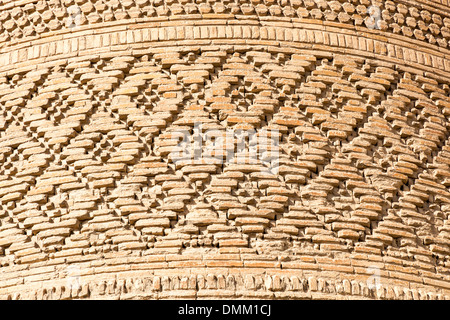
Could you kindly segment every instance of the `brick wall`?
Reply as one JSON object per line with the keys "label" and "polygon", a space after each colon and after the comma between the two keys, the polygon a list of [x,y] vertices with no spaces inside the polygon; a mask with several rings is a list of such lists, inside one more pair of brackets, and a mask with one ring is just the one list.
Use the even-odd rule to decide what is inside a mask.
{"label": "brick wall", "polygon": [[[450,135],[450,50],[450,11],[447,1],[336,1],[302,0],[202,1],[181,0],[91,1],[0,1],[0,299],[143,298],[172,298],[419,299],[448,299],[450,295]],[[173,158],[185,148],[179,144],[181,132],[194,136],[197,131],[226,139],[230,131],[254,132],[258,138],[269,130],[271,137],[262,144],[243,140],[244,147],[260,151],[261,158],[236,158],[236,136],[226,143],[195,149],[202,157]],[[277,160],[276,172],[268,169],[266,158]]]}

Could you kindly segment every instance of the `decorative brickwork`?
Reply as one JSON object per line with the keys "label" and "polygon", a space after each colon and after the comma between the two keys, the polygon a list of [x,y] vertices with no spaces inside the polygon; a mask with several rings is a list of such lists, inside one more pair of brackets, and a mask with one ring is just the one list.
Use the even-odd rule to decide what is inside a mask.
{"label": "decorative brickwork", "polygon": [[[18,1],[0,0],[0,299],[26,299],[117,298],[123,299],[204,298],[322,299],[450,299],[450,4],[445,0],[388,1],[260,0],[160,0],[90,1],[84,0]],[[180,135],[211,132],[222,138],[237,130],[271,135],[263,144],[244,140],[245,148],[255,147],[261,158],[223,158],[235,151],[236,136],[230,143],[216,144],[205,157],[206,143],[201,157],[175,159],[173,155],[192,147],[180,147]],[[267,168],[267,160],[276,160],[276,171]]]}

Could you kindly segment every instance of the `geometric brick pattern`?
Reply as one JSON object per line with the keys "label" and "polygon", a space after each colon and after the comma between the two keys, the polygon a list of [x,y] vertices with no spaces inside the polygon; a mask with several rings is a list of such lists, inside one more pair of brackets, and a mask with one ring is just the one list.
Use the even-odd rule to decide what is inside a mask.
{"label": "geometric brick pattern", "polygon": [[[242,1],[130,1],[126,2],[76,1],[83,13],[82,28],[67,29],[66,3],[53,2],[20,4],[0,0],[0,63],[0,80],[0,298],[94,298],[99,297],[140,298],[211,297],[310,298],[447,299],[450,295],[449,275],[450,235],[450,94],[448,67],[448,12],[447,3],[415,1],[410,5],[381,1],[382,19],[377,30],[366,29],[364,23],[369,2],[291,1]],[[174,134],[184,129],[192,133],[196,123],[223,136],[228,129],[276,130],[280,144],[279,171],[275,174],[261,170],[264,163],[223,163],[211,158],[174,162],[170,155],[178,146]],[[318,40],[317,33],[305,31],[305,39],[283,32],[283,45],[275,43],[277,27],[262,30],[265,22],[288,17],[313,26],[318,20],[350,25],[378,34],[377,42],[389,33],[398,44],[418,51],[414,63],[404,55],[381,59],[368,46],[347,50],[347,41],[328,44],[342,48],[328,52],[326,42],[310,45]],[[212,36],[213,42],[201,45],[182,29],[173,29],[180,44],[170,42],[170,30],[162,43],[152,39],[155,26],[142,27],[143,32],[113,43],[113,36],[94,39],[81,50],[84,28],[115,28],[122,20],[127,24],[190,16],[195,21],[215,18],[252,24],[251,16],[259,17],[251,34],[275,31],[273,36],[241,44],[232,42],[252,37],[220,25],[194,28],[192,37],[202,41]],[[71,48],[44,52],[45,37],[65,32],[81,42]],[[366,284],[374,267],[380,272],[382,286],[375,289]],[[30,61],[20,58],[24,43],[38,38],[40,49],[36,54],[33,46],[26,48]],[[70,266],[76,266],[81,286],[66,283]],[[129,50],[131,46],[143,41],[148,44]],[[229,153],[228,145],[214,154]],[[102,46],[115,48],[109,52],[101,52]],[[297,46],[309,42],[307,49]]]}
{"label": "geometric brick pattern", "polygon": [[[219,17],[231,19],[236,18],[240,19],[253,16],[265,18],[270,21],[270,18],[299,19],[314,19],[360,27],[373,26],[375,22],[370,19],[371,15],[375,18],[378,29],[397,35],[401,35],[429,43],[440,47],[447,48],[450,37],[450,18],[447,12],[441,9],[447,9],[447,0],[437,1],[403,1],[399,3],[392,1],[377,1],[373,2],[365,0],[348,1],[298,0],[277,1],[273,0],[237,1],[195,1],[191,0],[159,1],[146,0],[134,1],[69,1],[49,1],[41,2],[35,1],[17,2],[2,0],[0,4],[2,26],[0,30],[0,43],[19,41],[24,38],[33,39],[46,32],[56,32],[74,23],[73,16],[67,13],[67,8],[73,5],[78,5],[80,14],[78,24],[93,26],[97,24],[127,20],[132,21],[150,19],[182,19],[188,16],[194,17],[200,15],[206,18],[215,18]],[[378,7],[380,11],[372,12],[372,6]]]}

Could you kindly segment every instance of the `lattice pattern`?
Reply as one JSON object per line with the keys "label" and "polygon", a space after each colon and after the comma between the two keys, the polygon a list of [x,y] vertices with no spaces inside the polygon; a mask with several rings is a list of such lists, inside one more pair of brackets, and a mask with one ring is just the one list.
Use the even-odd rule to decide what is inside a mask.
{"label": "lattice pattern", "polygon": [[[380,2],[382,17],[376,29],[370,29],[367,12],[369,1],[95,1],[36,1],[18,2],[0,1],[0,298],[94,298],[105,295],[122,298],[212,297],[295,298],[337,298],[350,296],[383,299],[449,299],[450,295],[450,134],[449,66],[447,57],[448,23],[447,1]],[[212,144],[232,130],[254,131],[258,137],[270,131],[271,137],[262,144],[233,137],[232,144]],[[180,144],[183,132],[193,136],[213,131],[216,138],[201,147]],[[81,26],[68,28],[66,7],[73,4],[81,6]],[[233,154],[238,142],[263,154],[257,160]],[[376,268],[384,282],[374,289],[366,283]],[[174,154],[185,150],[204,157],[176,159]],[[65,283],[72,278],[70,267],[76,267],[81,284]],[[277,160],[277,172],[267,169],[271,160]]]}

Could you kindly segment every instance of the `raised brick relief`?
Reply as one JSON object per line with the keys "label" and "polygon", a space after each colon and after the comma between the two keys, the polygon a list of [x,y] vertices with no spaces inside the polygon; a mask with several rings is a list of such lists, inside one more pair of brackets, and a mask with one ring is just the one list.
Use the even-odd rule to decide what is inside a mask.
{"label": "raised brick relief", "polygon": [[[450,295],[450,127],[449,68],[447,1],[258,1],[0,1],[0,299],[57,299],[113,297],[123,299],[199,298],[332,299],[448,299]],[[381,9],[374,28],[367,11],[370,6]],[[255,150],[259,157],[235,154],[239,144],[247,150]],[[237,138],[232,132],[252,132],[256,140]],[[190,137],[186,145],[180,144],[184,133]],[[177,159],[184,150],[193,152]],[[66,8],[77,7],[73,15]],[[214,143],[225,138],[226,144]]]}

